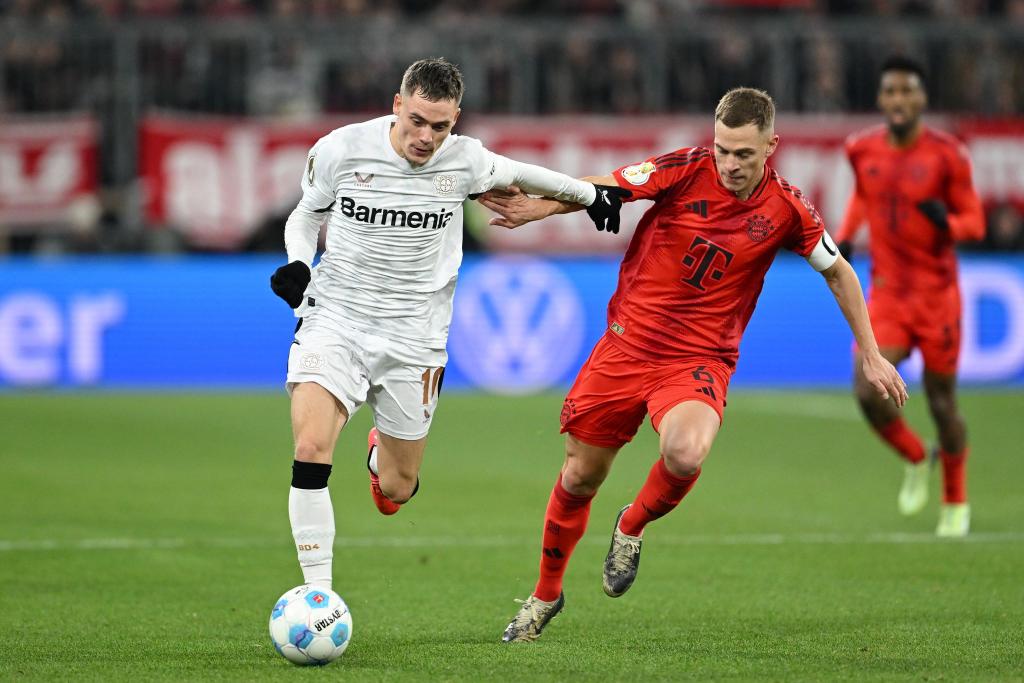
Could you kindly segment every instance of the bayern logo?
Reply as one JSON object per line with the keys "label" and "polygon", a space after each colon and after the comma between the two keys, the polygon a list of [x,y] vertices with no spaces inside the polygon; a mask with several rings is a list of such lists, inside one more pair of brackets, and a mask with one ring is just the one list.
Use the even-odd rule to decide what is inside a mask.
{"label": "bayern logo", "polygon": [[769,217],[759,214],[754,214],[747,219],[746,224],[746,231],[751,240],[755,242],[762,242],[769,238],[775,231],[775,227]]}

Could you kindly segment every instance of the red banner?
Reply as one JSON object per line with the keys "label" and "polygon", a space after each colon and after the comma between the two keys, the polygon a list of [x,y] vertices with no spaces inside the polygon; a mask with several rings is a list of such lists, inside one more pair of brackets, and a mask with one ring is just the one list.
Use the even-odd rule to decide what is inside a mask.
{"label": "red banner", "polygon": [[92,119],[85,117],[22,120],[6,118],[0,123],[0,224],[17,225],[76,222],[76,211],[81,215],[95,215],[96,195],[98,177],[97,154],[98,127]]}
{"label": "red banner", "polygon": [[300,196],[300,182],[308,150],[316,140],[331,130],[352,121],[337,119],[298,124],[198,118],[148,117],[142,124],[140,136],[140,171],[145,187],[145,214],[150,224],[174,226],[193,245],[227,248],[235,247],[270,215],[291,211]]}
{"label": "red banner", "polygon": [[[336,119],[299,124],[271,124],[245,121],[175,118],[148,118],[141,131],[141,171],[147,188],[146,215],[150,223],[175,226],[194,244],[229,248],[238,244],[270,213],[287,214],[299,197],[299,183],[307,150],[320,136],[349,121]],[[606,174],[618,167],[685,146],[710,144],[713,131],[710,116],[642,117],[495,117],[479,115],[460,122],[458,132],[479,138],[492,151],[523,161],[536,163],[577,177]],[[879,116],[781,116],[776,123],[781,142],[770,163],[787,179],[810,195],[830,227],[837,228],[852,189],[852,177],[842,145],[848,134],[879,122]],[[646,203],[639,202],[624,209],[623,230],[617,237],[595,232],[583,213],[557,217],[513,231],[485,226],[489,213],[476,203],[467,204],[467,224],[476,226],[477,235],[490,249],[582,253],[622,251]],[[928,123],[955,132],[966,141],[975,164],[975,183],[987,204],[1010,202],[1024,206],[1024,121],[991,123],[931,118]]]}

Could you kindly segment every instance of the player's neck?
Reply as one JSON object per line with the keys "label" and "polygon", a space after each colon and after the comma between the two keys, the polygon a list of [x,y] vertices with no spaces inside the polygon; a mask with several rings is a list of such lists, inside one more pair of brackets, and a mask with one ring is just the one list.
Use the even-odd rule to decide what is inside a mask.
{"label": "player's neck", "polygon": [[900,148],[907,148],[914,144],[921,134],[923,127],[921,121],[919,120],[910,127],[906,129],[894,129],[891,125],[888,129],[888,140],[891,145]]}

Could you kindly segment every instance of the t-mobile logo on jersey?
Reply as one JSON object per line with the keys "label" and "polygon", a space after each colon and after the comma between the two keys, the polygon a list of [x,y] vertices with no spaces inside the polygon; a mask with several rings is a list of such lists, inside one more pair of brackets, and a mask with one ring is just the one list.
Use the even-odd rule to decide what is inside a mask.
{"label": "t-mobile logo on jersey", "polygon": [[[682,281],[701,291],[707,291],[704,282],[706,277],[717,282],[723,277],[725,270],[732,261],[734,254],[706,239],[696,235],[689,248],[687,255],[681,260],[684,266],[693,269],[688,277],[684,277]],[[715,261],[720,254],[722,258],[720,267],[715,267]]]}

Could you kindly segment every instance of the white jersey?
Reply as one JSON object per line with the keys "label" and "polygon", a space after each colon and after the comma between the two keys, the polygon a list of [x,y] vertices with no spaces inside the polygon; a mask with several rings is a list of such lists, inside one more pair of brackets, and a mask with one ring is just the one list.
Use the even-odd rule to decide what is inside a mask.
{"label": "white jersey", "polygon": [[312,146],[301,185],[304,193],[298,208],[316,212],[329,212],[325,253],[315,270],[307,297],[313,297],[315,306],[357,329],[435,349],[444,348],[447,337],[457,274],[462,258],[463,203],[468,195],[511,184],[509,160],[487,151],[477,139],[451,134],[425,165],[413,166],[393,149],[389,133],[396,118],[390,115],[334,130]]}

